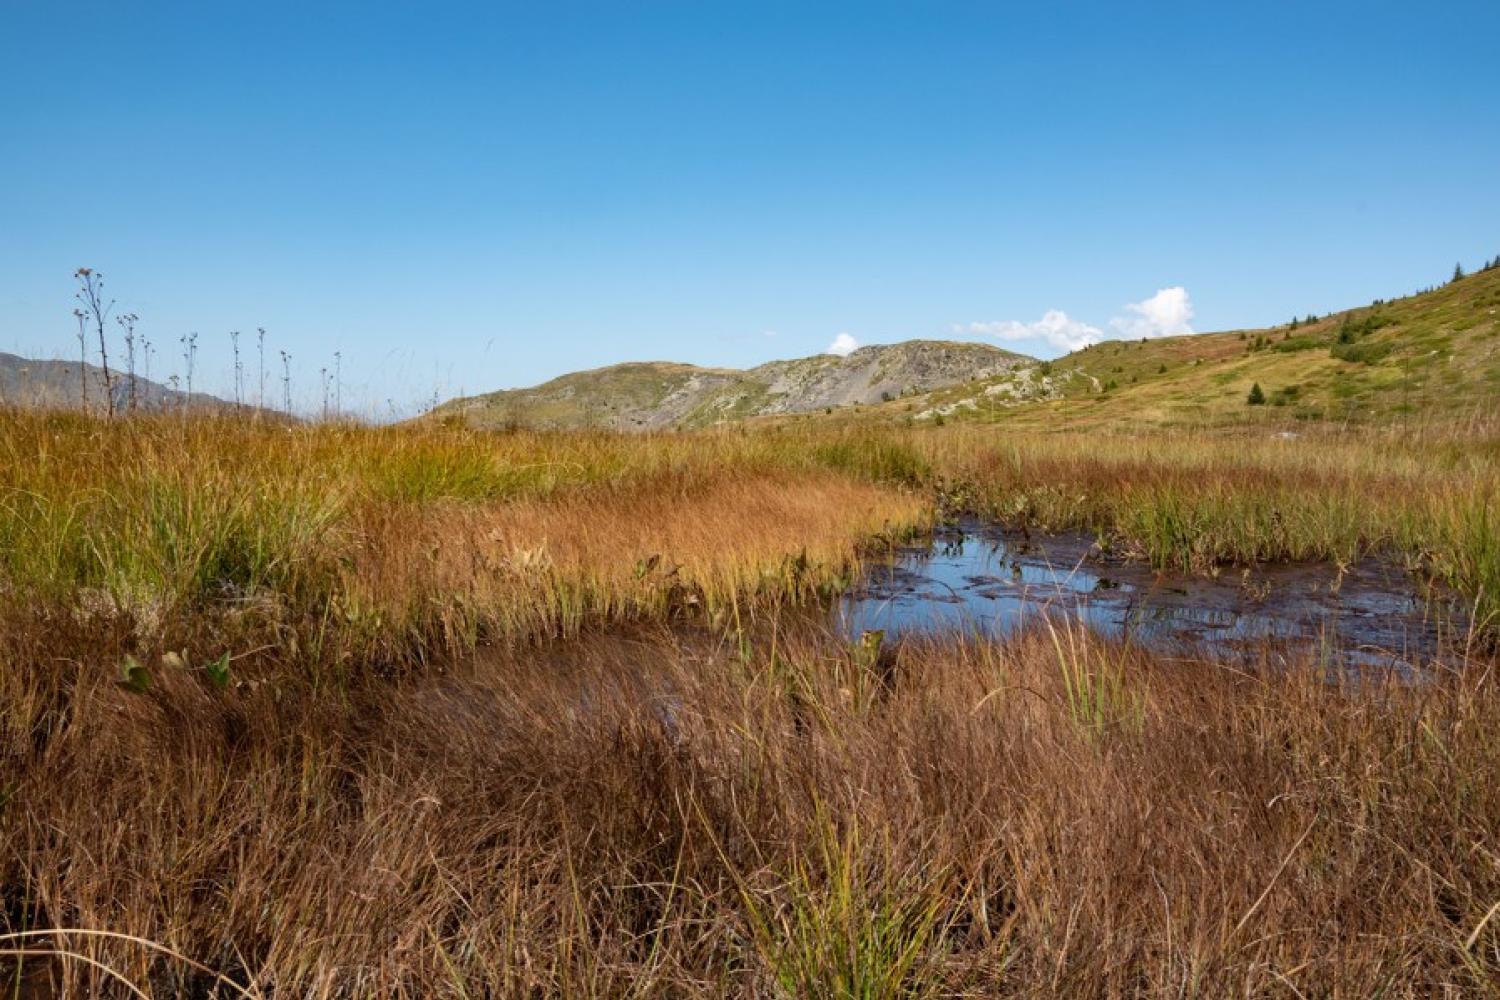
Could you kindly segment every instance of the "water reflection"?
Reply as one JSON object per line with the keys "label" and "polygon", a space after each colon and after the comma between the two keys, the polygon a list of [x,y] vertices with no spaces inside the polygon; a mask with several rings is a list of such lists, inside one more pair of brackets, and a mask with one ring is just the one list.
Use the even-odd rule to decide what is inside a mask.
{"label": "water reflection", "polygon": [[1278,565],[1225,573],[1214,579],[1154,572],[1145,566],[1107,561],[1087,537],[1065,536],[1036,541],[1007,536],[992,526],[969,523],[942,532],[931,545],[900,550],[890,562],[872,566],[865,582],[840,603],[841,624],[851,633],[880,628],[892,634],[962,630],[1004,635],[1043,614],[1061,612],[1081,619],[1100,632],[1159,648],[1192,648],[1220,653],[1263,651],[1269,643],[1285,648],[1315,648],[1345,665],[1415,665],[1428,659],[1462,629],[1454,608],[1421,590],[1399,567],[1371,559],[1342,571],[1325,564]]}

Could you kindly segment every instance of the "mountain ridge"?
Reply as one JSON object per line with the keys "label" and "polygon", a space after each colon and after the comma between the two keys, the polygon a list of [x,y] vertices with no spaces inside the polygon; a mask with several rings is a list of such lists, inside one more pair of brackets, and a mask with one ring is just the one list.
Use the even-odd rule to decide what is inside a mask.
{"label": "mountain ridge", "polygon": [[1034,369],[1040,361],[984,343],[919,339],[858,348],[846,355],[824,354],[772,361],[747,369],[713,368],[677,362],[627,362],[565,374],[535,386],[462,397],[441,404],[427,415],[436,418],[457,418],[476,426],[503,426],[553,430],[595,428],[622,430],[654,430],[704,427],[751,417],[798,414],[854,405],[869,405],[981,378]]}
{"label": "mountain ridge", "polygon": [[[812,414],[827,410],[858,419],[922,423],[961,419],[1002,419],[1048,425],[1166,426],[1187,423],[1231,423],[1274,415],[1295,420],[1368,421],[1421,410],[1436,413],[1483,409],[1500,399],[1500,265],[1492,265],[1430,289],[1272,327],[1199,333],[1144,340],[1109,340],[1046,362],[977,342],[917,340],[861,348],[844,357],[826,354],[768,363],[744,370],[700,367],[672,362],[632,362],[567,374],[537,386],[457,399],[436,408],[430,416],[461,419],[479,426],[639,430],[704,427],[750,418]],[[1264,406],[1250,403],[1251,388],[1260,385]]]}
{"label": "mountain ridge", "polygon": [[[0,405],[57,409],[84,409],[99,411],[105,409],[105,381],[103,368],[83,362],[81,375],[79,361],[27,357],[0,351]],[[175,408],[187,403],[196,408],[217,409],[234,405],[211,394],[196,392],[189,394],[135,374],[135,403],[141,410],[156,411]],[[129,403],[132,376],[112,369],[108,383],[116,412],[122,411]]]}

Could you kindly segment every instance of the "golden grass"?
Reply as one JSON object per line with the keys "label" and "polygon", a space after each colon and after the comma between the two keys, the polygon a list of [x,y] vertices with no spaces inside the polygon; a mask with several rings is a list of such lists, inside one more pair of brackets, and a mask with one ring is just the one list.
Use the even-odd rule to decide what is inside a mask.
{"label": "golden grass", "polygon": [[355,534],[363,540],[342,575],[340,608],[350,623],[369,621],[378,632],[399,621],[416,635],[443,634],[447,650],[467,649],[481,640],[577,635],[585,625],[722,614],[741,600],[800,601],[848,584],[855,572],[859,545],[879,536],[888,539],[925,519],[917,499],[825,472],[797,476],[760,474],[713,483],[658,481],[636,488],[495,505],[384,506],[362,512]]}
{"label": "golden grass", "polygon": [[872,481],[891,463],[878,441],[865,450],[835,438],[804,447],[767,436],[487,435],[440,427],[273,426],[232,419],[144,418],[110,424],[72,416],[0,413],[0,582],[23,618],[48,609],[85,618],[98,629],[119,627],[139,654],[153,656],[214,633],[217,645],[202,655],[266,649],[279,661],[304,660],[316,667],[415,660],[460,653],[476,643],[574,634],[585,624],[793,599],[849,580],[858,546],[912,532],[928,519],[925,497]]}

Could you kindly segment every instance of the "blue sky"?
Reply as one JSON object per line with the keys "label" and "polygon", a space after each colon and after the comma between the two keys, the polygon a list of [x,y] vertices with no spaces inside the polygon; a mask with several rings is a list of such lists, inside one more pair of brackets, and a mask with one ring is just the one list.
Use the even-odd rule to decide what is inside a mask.
{"label": "blue sky", "polygon": [[1500,251],[1500,4],[863,4],[151,4],[0,0],[0,350],[67,358],[75,349],[70,272],[92,265],[160,349],[153,377],[181,367],[178,337],[200,332],[200,385],[229,386],[229,330],[267,327],[270,350],[290,350],[304,406],[334,351],[342,351],[345,401],[371,415],[452,394],[534,383],[564,371],[638,358],[739,366],[826,350],[841,334],[861,344],[960,335],[1047,356],[1091,337],[1266,325],[1412,290]]}

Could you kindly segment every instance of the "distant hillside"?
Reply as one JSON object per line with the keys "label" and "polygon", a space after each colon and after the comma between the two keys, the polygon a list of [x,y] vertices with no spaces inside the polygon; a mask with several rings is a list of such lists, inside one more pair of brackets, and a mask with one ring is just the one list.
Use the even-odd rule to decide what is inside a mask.
{"label": "distant hillside", "polygon": [[[57,360],[29,359],[0,351],[0,405],[73,409],[79,408],[85,396],[90,410],[103,410],[106,401],[103,369],[90,364],[83,366],[82,382],[80,378],[80,363]],[[190,399],[187,394],[137,376],[135,382],[136,406],[146,410],[177,408]],[[127,404],[130,393],[129,378],[111,369],[111,391],[118,410]],[[215,408],[233,405],[212,395],[195,393],[190,398],[192,407]]]}
{"label": "distant hillside", "polygon": [[[1035,374],[1053,384],[1037,405],[995,406],[996,395],[1008,401],[1013,377],[985,378],[864,414],[868,418],[929,420],[940,414],[947,419],[996,419],[1054,427],[1064,425],[1156,426],[1275,419],[1369,422],[1408,414],[1461,415],[1500,408],[1500,268],[1492,268],[1420,294],[1373,303],[1293,325],[1137,341],[1107,341],[1042,365]],[[1266,402],[1252,407],[1247,399],[1258,384]]]}
{"label": "distant hillside", "polygon": [[432,417],[459,417],[476,426],[514,426],[545,429],[604,428],[630,430],[701,427],[749,417],[813,412],[856,404],[875,404],[969,381],[1032,370],[1035,360],[985,344],[916,340],[861,348],[844,357],[826,354],[802,359],[772,362],[749,370],[716,369],[666,362],[629,363],[565,375],[536,387],[455,399],[434,409]]}

